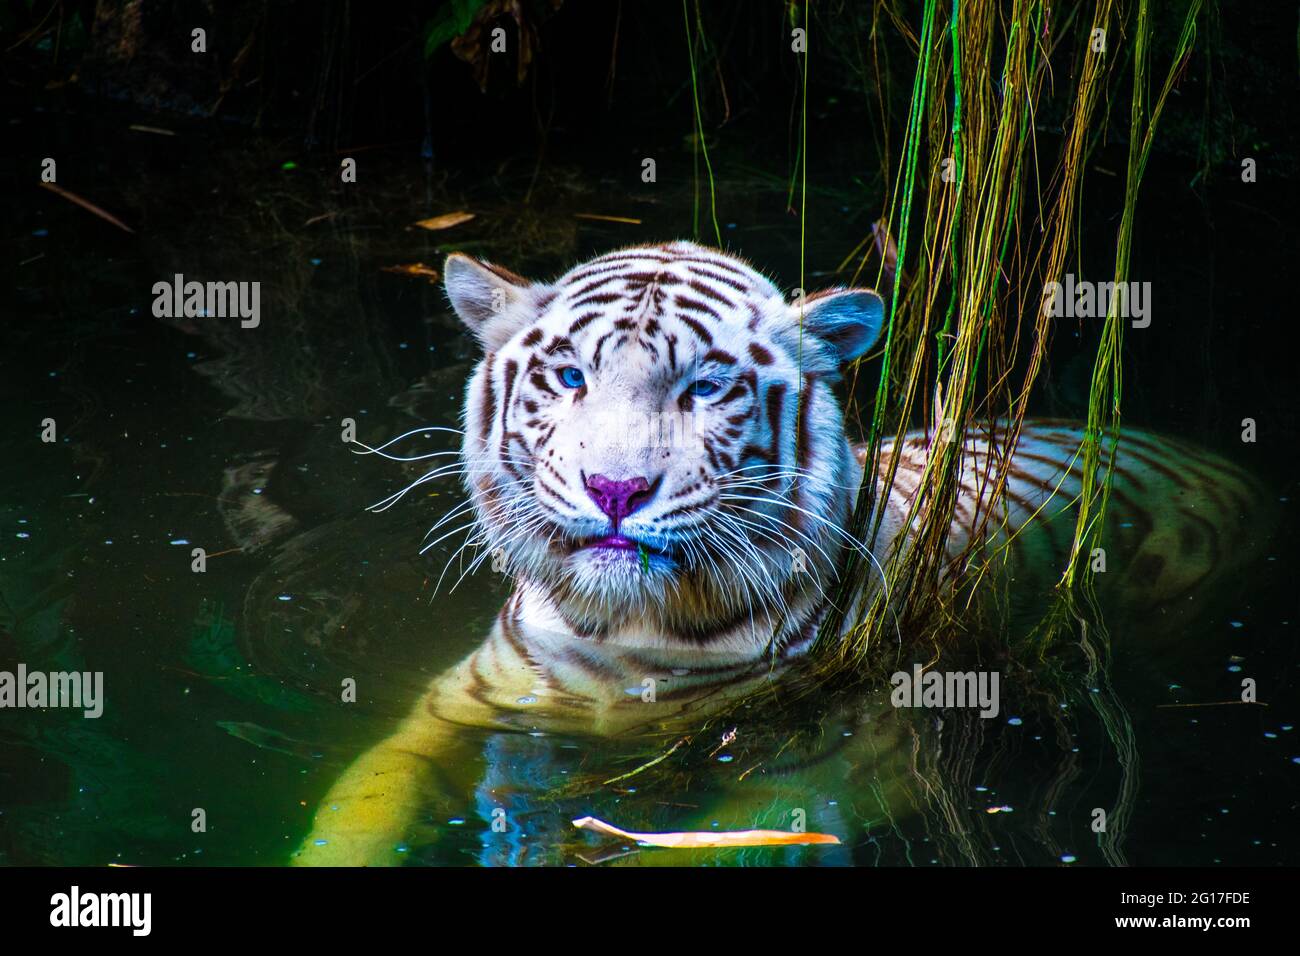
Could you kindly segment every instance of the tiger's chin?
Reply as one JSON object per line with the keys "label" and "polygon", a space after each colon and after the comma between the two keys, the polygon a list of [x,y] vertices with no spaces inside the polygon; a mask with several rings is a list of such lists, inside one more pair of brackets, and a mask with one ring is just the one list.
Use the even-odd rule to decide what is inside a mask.
{"label": "tiger's chin", "polygon": [[649,603],[662,603],[684,568],[671,550],[647,547],[644,543],[613,536],[578,543],[562,561],[559,575],[565,591],[617,614],[620,609],[628,610]]}
{"label": "tiger's chin", "polygon": [[620,633],[655,634],[657,639],[684,636],[696,643],[709,634],[743,622],[762,621],[769,610],[755,600],[742,581],[731,581],[714,565],[687,561],[683,554],[632,544],[580,541],[563,556],[546,562],[531,580],[541,588],[576,634],[604,638]]}

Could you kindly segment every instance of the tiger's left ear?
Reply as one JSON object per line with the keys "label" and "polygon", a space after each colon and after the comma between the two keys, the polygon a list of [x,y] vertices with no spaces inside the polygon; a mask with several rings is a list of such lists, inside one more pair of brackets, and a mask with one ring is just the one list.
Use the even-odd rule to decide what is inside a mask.
{"label": "tiger's left ear", "polygon": [[486,351],[492,352],[501,348],[519,331],[533,322],[537,316],[537,305],[545,286],[533,283],[497,265],[480,261],[461,253],[453,253],[446,259],[444,267],[444,286],[453,308],[461,320],[476,336]]}
{"label": "tiger's left ear", "polygon": [[788,306],[793,326],[798,330],[801,314],[803,333],[812,335],[825,346],[836,371],[865,354],[879,339],[885,318],[885,308],[881,296],[874,291],[865,289],[849,289],[818,292],[805,298],[802,303],[796,302]]}

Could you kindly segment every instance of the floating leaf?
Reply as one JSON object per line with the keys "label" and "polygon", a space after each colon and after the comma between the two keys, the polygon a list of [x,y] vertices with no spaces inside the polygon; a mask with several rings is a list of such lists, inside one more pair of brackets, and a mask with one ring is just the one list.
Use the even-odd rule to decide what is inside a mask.
{"label": "floating leaf", "polygon": [[818,833],[801,833],[774,830],[644,833],[625,831],[593,817],[583,817],[572,821],[575,827],[644,845],[669,848],[703,848],[824,844],[838,845],[840,841],[835,835]]}
{"label": "floating leaf", "polygon": [[598,221],[627,224],[642,225],[642,219],[627,217],[589,213],[574,213],[575,218]]}
{"label": "floating leaf", "polygon": [[41,182],[40,186],[64,198],[130,234],[134,234],[134,230],[125,225],[121,220],[94,204],[76,194],[53,183]]}
{"label": "floating leaf", "polygon": [[396,274],[414,277],[424,277],[432,281],[437,281],[439,277],[437,270],[421,262],[383,266],[381,271]]}
{"label": "floating leaf", "polygon": [[471,220],[475,218],[475,214],[463,211],[459,211],[434,217],[416,222],[414,225],[420,228],[433,231],[447,229]]}

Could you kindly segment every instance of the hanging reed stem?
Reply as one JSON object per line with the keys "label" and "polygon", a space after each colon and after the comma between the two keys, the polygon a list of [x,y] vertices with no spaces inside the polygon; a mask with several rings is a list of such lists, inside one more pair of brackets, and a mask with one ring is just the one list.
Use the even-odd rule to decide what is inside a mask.
{"label": "hanging reed stem", "polygon": [[[903,150],[883,225],[898,237],[896,279],[889,298],[881,366],[868,432],[868,463],[848,532],[871,547],[878,546],[886,496],[896,478],[897,460],[883,452],[884,437],[924,426],[931,451],[907,513],[908,541],[881,558],[884,571],[865,558],[851,555],[816,646],[828,670],[865,665],[884,628],[908,622],[918,639],[938,642],[938,629],[957,612],[953,599],[1005,557],[1005,547],[983,555],[949,548],[967,433],[996,434],[997,451],[979,464],[985,480],[1000,493],[1051,340],[1052,324],[1042,293],[1048,281],[1058,281],[1077,248],[1083,168],[1098,131],[1098,104],[1121,78],[1109,48],[1127,41],[1116,27],[1116,0],[1049,5],[1043,0],[955,0],[946,9],[936,0],[924,0]],[[1078,560],[1100,533],[1109,491],[1109,456],[1102,451],[1102,436],[1117,441],[1120,422],[1122,322],[1112,301],[1094,360],[1086,437],[1078,453],[1084,464],[1084,488],[1069,560],[1061,570],[1061,587],[1073,588],[1092,574]],[[1115,261],[1115,283],[1127,281],[1136,199],[1162,107],[1192,48],[1201,0],[1193,0],[1187,11],[1173,64],[1153,105],[1148,106],[1151,28],[1147,0],[1138,0],[1135,19],[1128,175]],[[1054,162],[1041,153],[1034,119],[1058,95],[1070,104]],[[978,515],[972,540],[981,540],[1003,516],[1000,508]],[[1027,357],[1017,363],[1023,316],[1030,316]],[[1053,63],[1072,55],[1073,68],[1053,76]]]}

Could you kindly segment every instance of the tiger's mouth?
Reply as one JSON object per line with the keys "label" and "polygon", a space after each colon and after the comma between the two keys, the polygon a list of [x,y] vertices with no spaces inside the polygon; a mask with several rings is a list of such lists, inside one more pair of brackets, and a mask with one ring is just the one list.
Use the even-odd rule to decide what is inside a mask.
{"label": "tiger's mouth", "polygon": [[617,556],[622,555],[638,560],[653,558],[672,558],[672,552],[670,548],[649,543],[642,540],[616,533],[592,537],[580,540],[572,546],[571,553],[585,552],[601,555]]}
{"label": "tiger's mouth", "polygon": [[665,558],[671,557],[671,552],[666,548],[626,535],[600,535],[602,536],[585,538],[574,545],[572,551],[621,551],[625,551],[638,557],[642,554]]}
{"label": "tiger's mouth", "polygon": [[579,549],[604,548],[618,550],[636,550],[643,546],[639,541],[617,534],[590,539],[579,544]]}

